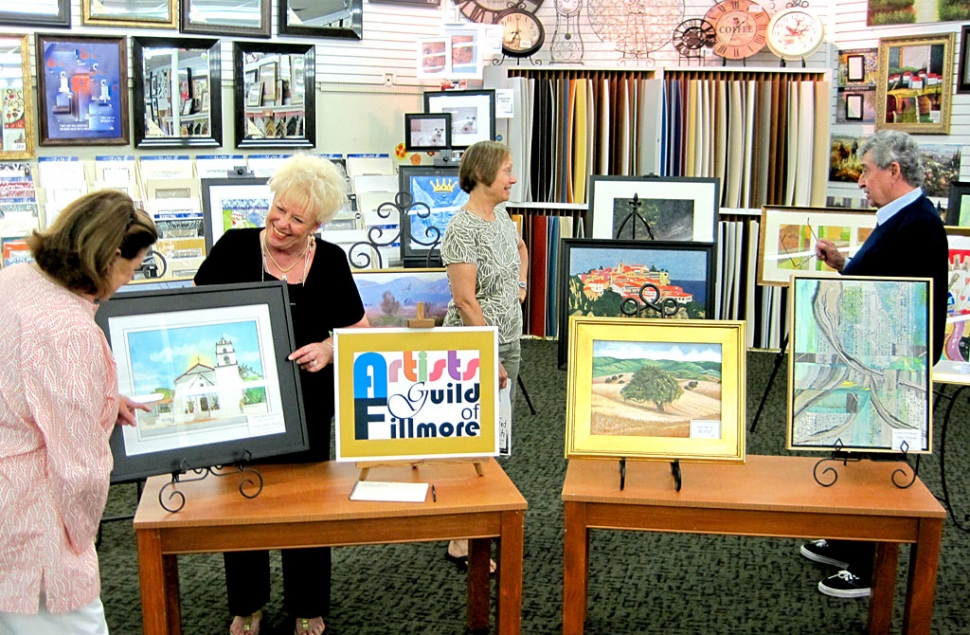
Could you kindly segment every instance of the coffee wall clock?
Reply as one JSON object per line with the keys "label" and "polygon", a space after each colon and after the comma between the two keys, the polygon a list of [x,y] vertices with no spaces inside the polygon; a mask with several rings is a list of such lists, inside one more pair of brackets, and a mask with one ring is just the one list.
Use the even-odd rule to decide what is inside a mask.
{"label": "coffee wall clock", "polygon": [[750,0],[726,0],[713,6],[703,18],[714,25],[715,34],[714,53],[722,58],[738,60],[746,58],[762,50],[767,43],[767,33],[770,17],[762,6]]}

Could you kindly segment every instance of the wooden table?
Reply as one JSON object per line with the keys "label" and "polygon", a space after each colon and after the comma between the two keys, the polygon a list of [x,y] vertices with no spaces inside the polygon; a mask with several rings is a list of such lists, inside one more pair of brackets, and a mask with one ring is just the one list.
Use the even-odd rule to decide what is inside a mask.
{"label": "wooden table", "polygon": [[869,617],[869,635],[890,632],[898,556],[898,542],[912,543],[908,586],[903,628],[907,634],[930,634],[938,561],[945,511],[918,478],[910,489],[898,489],[889,481],[896,464],[866,461],[837,466],[839,478],[834,487],[821,487],[812,477],[817,457],[748,456],[746,464],[692,463],[682,465],[684,481],[682,491],[676,493],[668,462],[628,461],[624,491],[620,491],[618,461],[570,460],[563,490],[565,529],[563,635],[582,635],[588,602],[589,529],[614,529],[775,537],[843,539],[877,542]]}
{"label": "wooden table", "polygon": [[352,502],[348,499],[359,472],[352,464],[327,463],[259,466],[266,486],[256,499],[246,499],[238,493],[239,476],[218,477],[178,485],[188,500],[179,513],[168,513],[159,506],[158,493],[171,477],[154,477],[148,480],[134,519],[137,538],[145,635],[181,633],[179,586],[176,554],[228,551],[469,539],[468,607],[467,624],[473,630],[489,629],[489,560],[491,539],[499,539],[496,620],[499,635],[520,634],[525,500],[495,460],[484,461],[484,477],[478,477],[472,464],[426,464],[413,470],[409,467],[371,468],[369,481],[432,482],[438,500],[421,503]]}

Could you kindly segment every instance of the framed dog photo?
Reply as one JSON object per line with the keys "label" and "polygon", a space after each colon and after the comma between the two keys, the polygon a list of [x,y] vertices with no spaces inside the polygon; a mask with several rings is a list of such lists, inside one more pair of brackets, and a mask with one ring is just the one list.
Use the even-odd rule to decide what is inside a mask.
{"label": "framed dog photo", "polygon": [[112,348],[118,367],[119,392],[151,408],[148,413],[136,409],[137,426],[116,426],[109,441],[114,457],[113,483],[155,475],[235,463],[247,457],[264,458],[305,450],[308,443],[297,365],[286,358],[295,348],[286,286],[274,282],[213,286],[120,294],[100,307],[96,317]]}
{"label": "framed dog photo", "polygon": [[669,320],[572,316],[570,320],[565,457],[626,457],[669,460],[677,459],[743,461],[745,454],[745,334],[743,321]]}
{"label": "framed dog photo", "polygon": [[932,326],[930,319],[931,280],[918,278],[885,278],[846,276],[822,277],[805,275],[793,276],[789,287],[790,323],[788,402],[789,419],[787,445],[788,450],[927,453],[931,452],[931,370],[928,360],[933,349]]}

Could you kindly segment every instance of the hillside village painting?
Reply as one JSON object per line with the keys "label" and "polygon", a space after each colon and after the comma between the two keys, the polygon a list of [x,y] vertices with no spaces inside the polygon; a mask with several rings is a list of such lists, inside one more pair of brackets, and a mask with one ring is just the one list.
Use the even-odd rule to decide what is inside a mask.
{"label": "hillside village painting", "polygon": [[255,320],[168,328],[156,328],[126,331],[125,336],[128,364],[124,376],[129,379],[131,394],[151,397],[143,402],[150,407],[150,412],[138,412],[137,434],[141,440],[203,432],[210,433],[217,429],[248,425],[250,417],[264,415],[280,408],[280,400],[275,390],[267,390],[266,365],[260,346],[258,326]]}
{"label": "hillside village painting", "polygon": [[399,270],[359,270],[353,272],[353,277],[361,297],[369,323],[373,327],[406,327],[409,319],[417,317],[417,303],[424,302],[424,317],[434,319],[436,327],[443,324],[451,294],[447,276],[445,269],[401,269]]}
{"label": "hillside village painting", "polygon": [[719,431],[721,414],[721,345],[715,344],[595,341],[593,345],[591,410],[590,434],[595,435],[668,437],[690,438],[691,422],[706,421]]}

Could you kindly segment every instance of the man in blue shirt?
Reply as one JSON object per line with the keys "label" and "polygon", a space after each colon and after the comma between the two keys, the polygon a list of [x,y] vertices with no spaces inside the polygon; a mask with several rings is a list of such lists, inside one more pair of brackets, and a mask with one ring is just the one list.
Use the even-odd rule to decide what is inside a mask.
{"label": "man in blue shirt", "polygon": [[[933,278],[933,294],[931,310],[933,341],[932,365],[939,360],[944,346],[947,303],[948,247],[943,224],[934,206],[923,193],[921,187],[925,174],[917,143],[907,133],[884,130],[865,140],[858,150],[863,166],[858,186],[865,191],[871,204],[878,209],[876,227],[853,257],[847,258],[828,240],[819,240],[815,247],[816,257],[844,275]],[[818,583],[818,588],[823,594],[843,598],[869,597],[875,543],[819,540],[801,545],[801,554],[811,560],[836,567],[840,572]]]}

